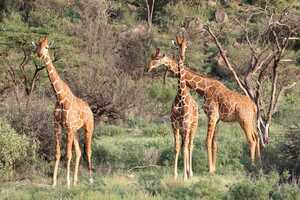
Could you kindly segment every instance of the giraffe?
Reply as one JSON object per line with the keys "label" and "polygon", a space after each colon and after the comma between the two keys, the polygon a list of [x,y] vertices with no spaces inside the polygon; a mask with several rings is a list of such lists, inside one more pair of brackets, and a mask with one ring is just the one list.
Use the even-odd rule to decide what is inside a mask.
{"label": "giraffe", "polygon": [[74,185],[77,185],[78,179],[78,171],[81,154],[80,146],[78,141],[78,137],[77,130],[83,127],[84,131],[85,149],[88,161],[89,179],[92,184],[93,181],[92,176],[91,147],[92,137],[94,126],[94,121],[93,114],[88,104],[84,101],[74,95],[68,85],[61,79],[52,62],[48,49],[49,48],[48,41],[48,37],[43,37],[45,38],[41,38],[37,44],[33,43],[35,47],[35,52],[40,59],[45,63],[49,79],[56,96],[57,101],[55,105],[54,116],[54,121],[55,141],[56,145],[55,150],[56,151],[55,158],[55,163],[53,177],[53,186],[56,186],[57,182],[57,176],[58,168],[61,156],[60,145],[62,127],[66,128],[67,132],[67,183],[68,189],[70,186],[70,164],[72,156],[72,148],[74,144],[76,157],[75,161],[74,180]]}
{"label": "giraffe", "polygon": [[186,46],[186,40],[182,40],[178,36],[177,43],[180,48],[179,49],[180,52],[178,70],[179,71],[178,78],[178,87],[177,94],[172,105],[171,110],[171,114],[170,118],[174,135],[175,160],[174,167],[174,178],[177,179],[178,174],[177,170],[178,162],[178,158],[180,150],[179,138],[181,135],[181,144],[183,148],[184,166],[184,181],[193,176],[192,165],[192,161],[193,141],[198,125],[198,107],[196,102],[191,95],[184,79],[184,73],[185,73],[183,64],[184,60],[184,54]]}
{"label": "giraffe", "polygon": [[[203,109],[208,118],[208,125],[206,143],[208,158],[209,173],[214,174],[216,170],[216,161],[217,147],[216,138],[217,134],[216,127],[220,120],[224,122],[238,122],[243,130],[245,134],[249,146],[251,163],[254,164],[255,156],[260,160],[260,146],[256,128],[257,108],[253,101],[248,97],[231,90],[219,81],[200,74],[188,68],[184,68],[184,79],[189,88],[196,91],[199,95],[204,97]],[[149,72],[162,65],[166,65],[167,70],[178,76],[179,72],[178,68],[178,64],[176,60],[160,52],[158,48],[155,55],[151,57],[147,67]]]}

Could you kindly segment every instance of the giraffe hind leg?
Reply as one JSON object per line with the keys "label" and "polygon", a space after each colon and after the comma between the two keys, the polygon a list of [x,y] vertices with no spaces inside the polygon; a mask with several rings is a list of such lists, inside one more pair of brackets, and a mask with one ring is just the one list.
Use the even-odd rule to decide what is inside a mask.
{"label": "giraffe hind leg", "polygon": [[213,163],[213,154],[212,150],[213,138],[217,121],[218,121],[217,118],[213,117],[210,117],[209,120],[207,133],[207,137],[206,142],[208,158],[209,170],[210,173],[213,174],[215,173],[215,169]]}
{"label": "giraffe hind leg", "polygon": [[189,177],[191,178],[193,175],[192,162],[193,146],[194,146],[193,143],[195,135],[197,130],[198,124],[198,117],[195,122],[192,124],[191,129],[190,135],[189,146],[189,168],[190,166],[189,171]]}
{"label": "giraffe hind leg", "polygon": [[216,126],[214,133],[212,141],[212,159],[213,169],[216,170],[216,166],[217,154],[217,143],[216,139],[217,135],[217,128]]}
{"label": "giraffe hind leg", "polygon": [[91,147],[92,143],[93,127],[93,123],[92,123],[85,125],[85,151],[87,158],[88,163],[89,177],[89,182],[92,183],[93,183],[92,170],[92,165],[91,156],[92,152]]}

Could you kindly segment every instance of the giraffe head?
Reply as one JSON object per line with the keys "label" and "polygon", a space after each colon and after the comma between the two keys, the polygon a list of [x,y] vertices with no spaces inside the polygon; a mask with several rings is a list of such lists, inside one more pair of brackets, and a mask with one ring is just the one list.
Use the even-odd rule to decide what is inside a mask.
{"label": "giraffe head", "polygon": [[155,53],[153,54],[152,55],[147,67],[147,71],[149,72],[158,67],[161,65],[167,64],[169,60],[169,59],[165,54],[161,54],[160,50],[161,49],[157,48]]}
{"label": "giraffe head", "polygon": [[49,47],[48,42],[48,38],[46,37],[43,38],[42,37],[36,45],[34,42],[32,43],[35,48],[35,52],[39,58],[43,57],[47,55],[48,55],[48,49]]}
{"label": "giraffe head", "polygon": [[180,59],[183,63],[185,59],[185,53],[187,46],[187,41],[185,37],[183,36],[185,35],[177,35],[176,38],[176,42],[178,46],[179,50],[179,53]]}

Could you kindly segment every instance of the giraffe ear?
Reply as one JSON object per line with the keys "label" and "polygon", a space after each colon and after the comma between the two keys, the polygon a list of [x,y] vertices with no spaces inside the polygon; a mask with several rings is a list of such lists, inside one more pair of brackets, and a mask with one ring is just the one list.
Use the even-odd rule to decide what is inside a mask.
{"label": "giraffe ear", "polygon": [[36,49],[37,46],[35,42],[33,40],[31,43],[34,49]]}
{"label": "giraffe ear", "polygon": [[156,53],[155,54],[156,56],[160,55],[160,48],[156,48]]}
{"label": "giraffe ear", "polygon": [[179,47],[182,43],[183,42],[183,38],[181,36],[177,35],[176,36],[176,42]]}
{"label": "giraffe ear", "polygon": [[178,47],[177,42],[176,42],[173,40],[171,40],[172,46],[171,47],[172,49],[176,49],[177,51]]}
{"label": "giraffe ear", "polygon": [[153,58],[153,59],[159,56],[160,54],[160,49],[158,48],[156,48],[156,52],[150,56]]}

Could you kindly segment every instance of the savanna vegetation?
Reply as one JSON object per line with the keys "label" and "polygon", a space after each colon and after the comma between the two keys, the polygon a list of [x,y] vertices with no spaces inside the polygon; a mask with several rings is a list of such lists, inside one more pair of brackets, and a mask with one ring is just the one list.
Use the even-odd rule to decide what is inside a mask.
{"label": "savanna vegetation", "polygon": [[[0,0],[0,188],[0,199],[221,199],[270,199],[295,200],[300,199],[300,69],[300,3],[296,0],[207,0],[160,0],[85,0]],[[215,175],[209,175],[205,142],[207,126],[207,118],[201,109],[193,156],[194,178],[184,182],[180,173],[178,181],[173,179],[173,164],[174,160],[173,137],[169,117],[171,105],[177,91],[177,80],[169,73],[164,81],[165,68],[161,67],[153,73],[144,72],[151,55],[157,46],[168,55],[176,55],[177,51],[172,48],[171,41],[182,26],[186,30],[189,42],[185,60],[188,67],[221,81],[231,89],[242,92],[220,54],[214,40],[205,29],[207,24],[217,37],[234,69],[241,78],[247,76],[249,66],[262,62],[269,52],[275,52],[279,62],[269,62],[260,74],[254,74],[248,88],[253,88],[260,93],[259,103],[263,120],[272,119],[269,135],[269,144],[262,149],[262,163],[254,166],[249,163],[248,146],[243,133],[238,124],[220,123],[218,129],[218,150],[217,171]],[[94,114],[95,122],[93,145],[94,184],[89,185],[86,159],[83,155],[80,168],[79,186],[66,188],[65,135],[63,136],[62,157],[57,188],[51,188],[54,156],[53,113],[55,97],[42,62],[34,55],[31,43],[46,35],[52,41],[50,50],[54,64],[63,80],[67,82],[74,94],[88,102]],[[193,93],[201,107],[203,99]],[[182,155],[178,166],[182,172]]]}

